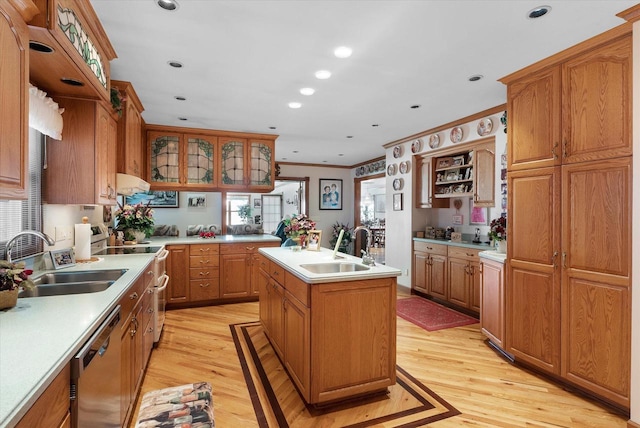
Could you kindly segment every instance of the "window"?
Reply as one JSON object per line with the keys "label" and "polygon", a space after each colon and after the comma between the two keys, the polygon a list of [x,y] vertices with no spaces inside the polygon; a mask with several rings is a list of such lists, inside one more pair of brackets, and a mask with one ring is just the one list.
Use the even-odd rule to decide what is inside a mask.
{"label": "window", "polygon": [[231,225],[240,224],[244,223],[244,222],[239,213],[241,207],[246,206],[250,204],[250,195],[235,195],[227,194],[227,201],[226,199],[227,207],[227,225]]}
{"label": "window", "polygon": [[[29,128],[29,161],[28,184],[28,200],[0,200],[0,252],[6,260],[6,245],[9,240],[22,230],[28,229],[42,231],[41,178],[42,150],[44,135],[34,129]],[[24,236],[17,241],[11,258],[16,259],[41,252],[43,247],[42,241],[38,238],[31,236]]]}

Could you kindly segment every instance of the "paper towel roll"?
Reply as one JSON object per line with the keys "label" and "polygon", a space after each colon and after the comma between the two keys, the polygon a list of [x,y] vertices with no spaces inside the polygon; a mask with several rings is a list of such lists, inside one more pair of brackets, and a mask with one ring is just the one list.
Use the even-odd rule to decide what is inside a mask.
{"label": "paper towel roll", "polygon": [[75,224],[75,252],[76,260],[89,260],[91,257],[91,239],[92,233],[90,224],[85,223],[83,224]]}

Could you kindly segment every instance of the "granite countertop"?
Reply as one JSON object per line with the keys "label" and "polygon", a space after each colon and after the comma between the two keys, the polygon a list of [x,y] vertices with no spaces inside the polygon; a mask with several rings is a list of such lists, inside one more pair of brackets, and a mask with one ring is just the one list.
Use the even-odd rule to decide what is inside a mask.
{"label": "granite countertop", "polygon": [[[137,255],[125,255],[101,256],[98,261],[87,263],[79,263],[62,271],[70,271],[117,269],[127,269],[126,273],[107,289],[101,292],[71,295],[23,298],[19,298],[16,307],[0,312],[0,427],[14,426],[28,410],[47,387],[106,318],[117,303],[153,259],[154,254],[141,254]],[[32,277],[34,278],[47,271],[38,271]]]}
{"label": "granite countertop", "polygon": [[356,263],[362,265],[362,259],[342,253],[336,253],[341,258],[333,259],[333,251],[326,248],[321,248],[320,251],[310,251],[306,250],[294,251],[289,247],[259,248],[260,253],[284,268],[306,283],[310,284],[314,284],[349,281],[400,276],[401,270],[389,266],[376,264],[375,266],[370,266],[368,270],[349,272],[323,273],[314,273],[302,267],[303,264],[328,263]]}
{"label": "granite countertop", "polygon": [[492,248],[488,242],[479,244],[471,242],[471,239],[467,240],[464,240],[460,242],[454,242],[450,240],[438,239],[422,238],[418,238],[414,237],[413,239],[414,241],[427,242],[437,244],[447,245],[461,247],[477,249],[484,250],[488,250]]}

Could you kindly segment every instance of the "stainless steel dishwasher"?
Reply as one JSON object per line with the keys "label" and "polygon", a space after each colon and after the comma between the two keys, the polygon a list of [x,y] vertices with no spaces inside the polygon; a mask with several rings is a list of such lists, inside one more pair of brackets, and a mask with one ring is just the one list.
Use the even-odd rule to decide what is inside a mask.
{"label": "stainless steel dishwasher", "polygon": [[117,306],[106,319],[72,360],[71,369],[71,404],[72,426],[76,428],[97,428],[120,427],[121,349],[119,332],[116,328],[120,320],[120,306]]}

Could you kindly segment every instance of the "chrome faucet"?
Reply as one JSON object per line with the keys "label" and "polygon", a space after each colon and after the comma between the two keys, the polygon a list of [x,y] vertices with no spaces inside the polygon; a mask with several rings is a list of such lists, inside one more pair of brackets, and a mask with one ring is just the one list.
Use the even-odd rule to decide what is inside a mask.
{"label": "chrome faucet", "polygon": [[9,241],[6,246],[6,253],[7,261],[11,263],[11,251],[17,239],[22,236],[28,235],[32,235],[40,238],[45,241],[49,246],[54,246],[56,241],[46,234],[38,231],[32,230],[25,230],[20,232]]}
{"label": "chrome faucet", "polygon": [[370,255],[369,250],[371,243],[371,231],[368,227],[360,225],[362,226],[357,226],[354,230],[354,235],[360,230],[364,230],[367,235],[365,247],[365,250],[360,250],[363,255],[362,260],[364,265],[375,266],[375,262],[374,258]]}

